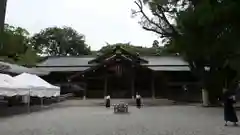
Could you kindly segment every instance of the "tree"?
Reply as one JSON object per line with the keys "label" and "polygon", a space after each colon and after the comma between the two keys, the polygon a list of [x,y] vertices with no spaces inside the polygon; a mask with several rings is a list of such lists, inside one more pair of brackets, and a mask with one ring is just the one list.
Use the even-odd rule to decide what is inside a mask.
{"label": "tree", "polygon": [[132,53],[137,53],[142,56],[158,56],[162,53],[160,53],[161,51],[161,47],[157,46],[153,47],[148,47],[136,46],[132,45],[129,43],[124,43],[108,44],[107,42],[107,45],[103,47],[98,51],[101,53],[105,53],[111,50],[117,46],[118,45],[119,45],[123,48]]}
{"label": "tree", "polygon": [[28,37],[29,33],[24,29],[20,27],[16,27],[12,26],[6,24],[4,28],[4,31],[1,36],[2,40],[1,40],[3,44],[2,44],[0,52],[1,57],[2,56],[6,56],[14,58],[18,57],[19,54],[23,54],[26,51],[28,43]]}
{"label": "tree", "polygon": [[90,54],[90,47],[85,43],[85,39],[84,35],[80,34],[75,30],[70,27],[65,27],[61,28],[55,27],[50,27],[52,28],[47,28],[36,34],[32,37],[31,42],[32,46],[39,54],[49,56],[77,56]]}
{"label": "tree", "polygon": [[29,44],[29,34],[27,30],[23,28],[19,27],[16,27],[6,24],[4,28],[4,30],[0,37],[1,37],[1,41],[0,58],[5,61],[14,63],[25,64],[33,64],[37,62],[37,56],[35,52],[32,49]]}
{"label": "tree", "polygon": [[152,46],[152,48],[159,48],[159,42],[156,40],[154,40]]}
{"label": "tree", "polygon": [[[239,28],[239,21],[235,18],[238,18],[240,14],[238,6],[240,5],[239,1],[227,0],[200,0],[202,1],[194,0],[145,0],[144,2],[150,7],[153,17],[151,18],[144,12],[142,0],[135,1],[135,2],[139,10],[133,12],[133,14],[141,15],[142,18],[141,23],[144,29],[159,34],[166,42],[171,49],[177,53],[180,53],[188,62],[193,73],[201,80],[203,89],[207,89],[213,102],[217,94],[221,93],[222,88],[226,87],[230,88],[230,84],[234,81],[236,71],[234,71],[234,68],[230,61],[238,58],[239,48],[239,42],[238,38]],[[205,71],[206,67],[208,67],[209,71]]]}

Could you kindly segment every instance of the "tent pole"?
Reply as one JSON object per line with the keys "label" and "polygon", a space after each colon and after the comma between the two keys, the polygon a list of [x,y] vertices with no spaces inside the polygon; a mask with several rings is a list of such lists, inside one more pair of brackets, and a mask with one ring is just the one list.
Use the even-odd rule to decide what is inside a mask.
{"label": "tent pole", "polygon": [[29,88],[28,101],[28,113],[30,113],[30,90]]}
{"label": "tent pole", "polygon": [[43,97],[41,97],[41,107],[43,107]]}

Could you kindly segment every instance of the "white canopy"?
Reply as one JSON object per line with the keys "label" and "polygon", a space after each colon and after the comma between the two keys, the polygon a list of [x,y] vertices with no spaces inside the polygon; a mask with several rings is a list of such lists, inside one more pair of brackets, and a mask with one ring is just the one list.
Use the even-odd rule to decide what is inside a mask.
{"label": "white canopy", "polygon": [[17,76],[13,77],[15,81],[18,84],[22,84],[27,86],[31,88],[31,92],[30,94],[31,96],[46,97],[59,96],[60,94],[60,88],[56,86],[52,85],[49,83],[45,81],[36,75],[25,73],[23,73]]}
{"label": "white canopy", "polygon": [[4,74],[0,74],[0,95],[5,96],[12,97],[10,96],[23,95],[27,95],[29,90],[29,87],[28,87],[24,85],[15,83],[13,77],[9,76],[11,75]]}
{"label": "white canopy", "polygon": [[3,81],[4,82],[0,82],[0,94],[1,96],[5,96],[9,97],[16,96],[17,95],[17,91],[14,89],[10,87],[12,86],[8,83]]}

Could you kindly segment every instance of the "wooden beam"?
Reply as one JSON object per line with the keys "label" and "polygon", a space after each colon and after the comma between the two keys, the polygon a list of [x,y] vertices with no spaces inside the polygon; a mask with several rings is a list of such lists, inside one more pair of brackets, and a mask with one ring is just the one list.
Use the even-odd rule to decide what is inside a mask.
{"label": "wooden beam", "polygon": [[4,27],[6,13],[7,1],[8,0],[0,0],[0,33],[3,31]]}
{"label": "wooden beam", "polygon": [[132,76],[131,87],[131,91],[132,99],[134,99],[135,95],[135,74],[133,69]]}
{"label": "wooden beam", "polygon": [[83,98],[84,100],[88,97],[86,97],[87,93],[87,84],[85,82],[84,87],[84,93]]}
{"label": "wooden beam", "polygon": [[152,94],[152,98],[155,99],[155,81],[154,72],[152,72],[151,86]]}
{"label": "wooden beam", "polygon": [[108,78],[109,77],[105,76],[104,85],[104,97],[107,96],[107,90],[108,82]]}

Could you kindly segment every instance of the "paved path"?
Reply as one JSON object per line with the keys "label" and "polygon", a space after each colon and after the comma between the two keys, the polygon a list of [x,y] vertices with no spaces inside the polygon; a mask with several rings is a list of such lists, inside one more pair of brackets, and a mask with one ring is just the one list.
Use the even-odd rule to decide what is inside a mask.
{"label": "paved path", "polygon": [[[105,104],[105,100],[103,99],[89,99],[85,100],[71,99],[72,100],[67,100],[63,102],[60,102],[59,105],[62,106],[104,106]],[[144,99],[141,99],[144,101],[142,101],[144,105],[149,106],[159,106],[172,105],[173,103],[173,101],[166,99],[155,99],[148,98]],[[136,101],[133,99],[111,99],[111,104],[114,104],[122,102],[128,103],[130,105],[134,105],[134,106],[136,105]]]}
{"label": "paved path", "polygon": [[22,115],[18,115],[6,118],[0,118],[0,135],[240,135],[240,127],[235,127],[231,126],[227,127],[223,127],[222,112],[222,108],[206,108],[191,106],[163,106],[161,107],[146,107],[139,109],[132,107],[129,108],[130,114],[113,114],[113,110],[102,107],[75,107],[57,108],[40,112]]}

